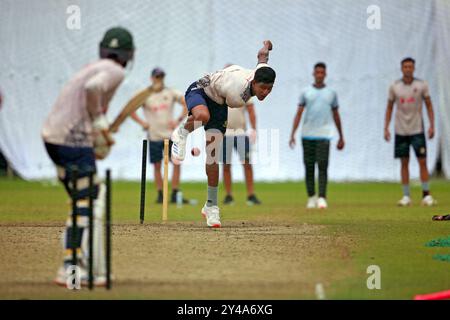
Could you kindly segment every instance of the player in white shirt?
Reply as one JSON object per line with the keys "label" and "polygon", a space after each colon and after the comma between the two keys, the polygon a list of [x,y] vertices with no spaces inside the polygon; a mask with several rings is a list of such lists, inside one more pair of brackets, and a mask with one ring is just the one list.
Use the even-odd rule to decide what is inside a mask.
{"label": "player in white shirt", "polygon": [[[141,125],[144,130],[148,130],[148,136],[150,143],[150,161],[154,167],[154,179],[158,194],[156,202],[163,203],[163,194],[162,192],[163,182],[161,174],[161,166],[163,155],[164,139],[169,139],[172,132],[184,119],[187,114],[185,99],[182,93],[174,89],[166,87],[164,84],[165,72],[160,68],[154,68],[151,73],[151,85],[153,91],[142,105],[146,120],[141,119],[134,111],[131,115],[132,119]],[[180,164],[174,164],[173,170],[171,203],[176,203],[176,195],[179,190],[180,176]],[[182,105],[183,109],[180,116],[174,120],[173,114],[175,103]],[[183,203],[188,203],[188,200],[183,199]]]}
{"label": "player in white shirt", "polygon": [[237,65],[233,65],[221,70],[205,76],[189,86],[185,95],[189,116],[172,134],[172,160],[178,162],[184,160],[186,151],[186,141],[189,133],[200,126],[204,126],[206,133],[206,172],[208,179],[208,198],[202,210],[208,226],[217,228],[221,226],[217,197],[218,193],[219,167],[219,150],[227,125],[227,118],[228,108],[242,108],[252,96],[256,96],[260,101],[264,100],[271,92],[276,76],[275,71],[267,65],[270,50],[272,50],[272,43],[264,40],[264,47],[258,51],[258,63],[256,69],[245,69]]}
{"label": "player in white shirt", "polygon": [[[72,200],[77,201],[77,229],[76,244],[73,248],[72,220],[69,214],[63,238],[63,247],[65,254],[63,267],[59,269],[55,282],[60,285],[66,286],[67,272],[72,264],[72,253],[74,249],[78,252],[76,264],[80,267],[82,283],[87,281],[87,261],[88,255],[87,240],[89,236],[88,223],[89,209],[88,205],[89,187],[88,178],[91,173],[96,173],[96,158],[106,156],[96,152],[97,147],[94,142],[100,140],[105,141],[109,147],[114,143],[109,131],[109,124],[106,118],[109,102],[125,76],[124,69],[129,61],[133,59],[134,47],[132,35],[125,29],[119,27],[110,29],[106,32],[100,44],[100,55],[101,59],[85,66],[68,81],[62,90],[43,126],[42,135],[48,153],[57,168],[58,178],[64,185],[69,197],[72,197],[73,186],[71,179],[74,168],[77,172],[77,198]],[[94,284],[99,285],[105,285],[105,277],[104,254],[101,233],[101,228],[105,205],[105,186],[94,178],[95,189],[93,214],[95,223],[94,232],[94,245]],[[104,137],[96,140],[95,135]]]}
{"label": "player in white shirt", "polygon": [[420,177],[422,184],[422,204],[428,206],[433,206],[436,202],[431,195],[429,187],[429,175],[426,162],[427,152],[425,133],[422,111],[424,101],[425,103],[430,123],[428,131],[428,138],[432,139],[435,133],[434,118],[434,113],[427,82],[414,77],[415,65],[414,59],[410,58],[404,58],[401,63],[401,67],[403,75],[402,79],[396,81],[389,87],[389,95],[385,119],[384,136],[386,141],[390,141],[391,137],[389,127],[394,107],[395,104],[397,108],[395,115],[395,158],[401,159],[401,177],[403,189],[403,197],[398,203],[399,206],[409,206],[411,203],[409,183],[409,165],[410,147],[414,149],[420,168]]}

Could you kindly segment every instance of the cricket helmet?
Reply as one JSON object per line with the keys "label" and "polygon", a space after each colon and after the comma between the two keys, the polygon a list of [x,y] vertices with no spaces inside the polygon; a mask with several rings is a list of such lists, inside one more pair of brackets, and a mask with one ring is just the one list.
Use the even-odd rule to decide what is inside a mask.
{"label": "cricket helmet", "polygon": [[135,47],[134,48],[133,38],[132,34],[124,28],[120,27],[115,27],[108,30],[105,34],[100,44],[100,58],[113,58],[118,60],[122,64],[126,65],[127,62],[133,59]]}

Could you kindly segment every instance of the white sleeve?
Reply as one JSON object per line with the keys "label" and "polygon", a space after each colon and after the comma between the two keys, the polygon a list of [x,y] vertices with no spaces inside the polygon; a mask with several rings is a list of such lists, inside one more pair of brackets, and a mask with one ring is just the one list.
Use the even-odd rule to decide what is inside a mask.
{"label": "white sleeve", "polygon": [[98,73],[88,80],[84,86],[85,90],[95,94],[99,98],[97,99],[98,105],[87,105],[87,109],[92,116],[95,117],[102,112],[102,107],[107,105],[114,94],[117,88],[124,79],[124,74],[123,70],[118,68],[116,69],[104,70]]}
{"label": "white sleeve", "polygon": [[301,107],[306,107],[306,93],[305,91],[307,90],[302,90],[299,100],[298,106]]}
{"label": "white sleeve", "polygon": [[423,98],[429,98],[430,96],[428,83],[425,80],[424,83],[422,94]]}
{"label": "white sleeve", "polygon": [[181,91],[175,89],[171,89],[171,92],[173,96],[175,101],[179,103],[181,103],[184,96]]}
{"label": "white sleeve", "polygon": [[393,83],[389,88],[388,97],[388,101],[390,102],[394,102],[396,98],[395,94],[394,85]]}

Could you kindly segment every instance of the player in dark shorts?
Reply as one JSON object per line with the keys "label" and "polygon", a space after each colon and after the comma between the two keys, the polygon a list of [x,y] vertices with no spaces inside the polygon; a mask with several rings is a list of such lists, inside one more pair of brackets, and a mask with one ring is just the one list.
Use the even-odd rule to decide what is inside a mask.
{"label": "player in dark shorts", "polygon": [[187,120],[172,132],[172,162],[183,161],[186,153],[186,139],[190,132],[202,125],[206,132],[206,171],[208,179],[208,191],[207,200],[202,210],[202,215],[206,218],[207,226],[217,228],[221,227],[218,203],[219,161],[219,150],[227,125],[228,108],[239,108],[244,107],[246,103],[252,96],[256,96],[260,101],[264,100],[271,92],[276,76],[275,71],[267,65],[270,50],[272,50],[272,43],[264,40],[264,47],[258,51],[258,64],[256,69],[245,69],[237,65],[233,65],[208,75],[191,84],[187,90],[185,97],[189,114]]}
{"label": "player in dark shorts", "polygon": [[428,138],[432,139],[435,133],[433,108],[430,96],[427,82],[414,77],[415,63],[414,59],[410,58],[404,58],[401,63],[401,68],[403,75],[402,79],[396,81],[389,87],[389,95],[385,118],[384,137],[386,141],[390,141],[391,137],[389,126],[395,104],[397,107],[395,118],[395,141],[394,156],[401,160],[401,177],[403,189],[403,197],[398,203],[399,206],[409,206],[412,202],[410,197],[409,176],[409,167],[410,149],[412,146],[418,161],[420,169],[420,178],[422,185],[422,205],[428,206],[432,206],[436,204],[435,200],[431,195],[429,185],[429,175],[426,162],[427,150],[424,123],[423,125],[422,109],[423,101],[425,103],[430,124],[428,131]]}

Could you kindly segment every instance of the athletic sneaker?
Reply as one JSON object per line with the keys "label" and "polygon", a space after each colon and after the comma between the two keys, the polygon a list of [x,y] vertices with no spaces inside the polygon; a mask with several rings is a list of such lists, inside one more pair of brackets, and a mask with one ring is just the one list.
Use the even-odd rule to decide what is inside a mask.
{"label": "athletic sneaker", "polygon": [[310,197],[309,196],[306,208],[309,209],[315,209],[317,206],[317,198],[314,196]]}
{"label": "athletic sneaker", "polygon": [[321,197],[319,197],[317,201],[317,207],[320,209],[325,209],[329,206],[327,206],[327,202],[325,198]]}
{"label": "athletic sneaker", "polygon": [[206,219],[206,220],[208,227],[216,228],[220,228],[221,226],[219,210],[218,206],[215,206],[207,207],[206,202],[204,206],[202,209],[202,214]]}
{"label": "athletic sneaker", "polygon": [[255,196],[257,195],[250,195],[247,199],[247,204],[248,206],[259,205],[261,204],[261,201]]}
{"label": "athletic sneaker", "polygon": [[397,206],[410,206],[412,202],[410,197],[408,196],[403,196],[401,200],[399,200],[397,204],[399,205]]}
{"label": "athletic sneaker", "polygon": [[223,202],[224,205],[232,205],[234,204],[234,200],[232,196],[233,195],[226,195],[226,196]]}
{"label": "athletic sneaker", "polygon": [[433,206],[437,204],[437,201],[430,195],[425,196],[422,200],[422,205],[425,206]]}
{"label": "athletic sneaker", "polygon": [[171,136],[172,145],[171,152],[172,161],[175,163],[183,161],[185,159],[186,149],[186,143],[189,132],[180,125],[179,127],[174,130]]}

